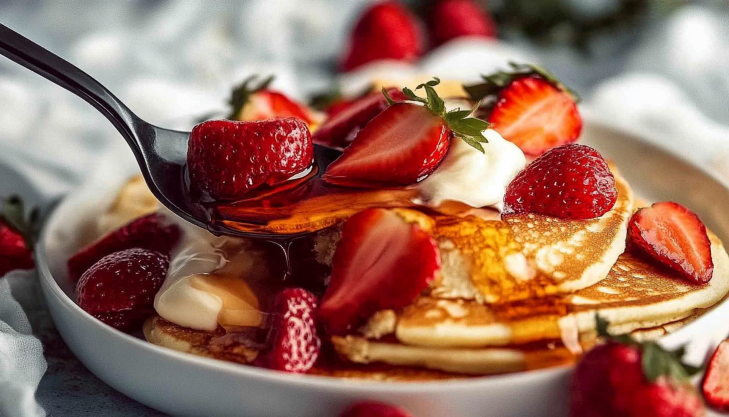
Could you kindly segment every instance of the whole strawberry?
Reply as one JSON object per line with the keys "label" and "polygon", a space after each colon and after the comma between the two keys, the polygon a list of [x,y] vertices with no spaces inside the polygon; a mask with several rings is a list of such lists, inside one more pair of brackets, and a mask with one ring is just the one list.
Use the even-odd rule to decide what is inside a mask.
{"label": "whole strawberry", "polygon": [[296,118],[286,118],[249,122],[221,120],[204,122],[194,127],[191,133],[188,148],[187,165],[192,188],[199,193],[203,201],[235,200],[243,198],[249,191],[264,185],[272,186],[281,183],[311,167],[313,160],[313,147],[311,135],[305,122]]}
{"label": "whole strawberry", "polygon": [[157,252],[135,248],[113,253],[104,257],[83,274],[76,287],[77,304],[85,311],[108,325],[123,331],[129,331],[137,329],[147,317],[154,313],[153,302],[156,294],[165,280],[169,264],[168,257]]}
{"label": "whole strawberry", "polygon": [[653,259],[676,271],[693,283],[704,284],[710,281],[713,275],[714,266],[711,251],[711,243],[704,225],[698,216],[687,208],[675,202],[658,202],[649,207],[640,209],[634,214],[629,223],[628,232],[629,242],[636,248]]}
{"label": "whole strawberry", "polygon": [[410,414],[401,408],[392,406],[390,405],[371,401],[369,402],[362,402],[354,404],[345,410],[339,417],[411,417],[411,414]]}
{"label": "whole strawberry", "polygon": [[32,214],[30,219],[26,220],[24,216],[24,207],[22,202],[19,197],[15,196],[6,199],[3,203],[3,210],[0,214],[0,277],[13,270],[20,269],[31,269],[35,267],[31,249],[33,244],[34,226],[36,214]]}
{"label": "whole strawberry", "polygon": [[300,288],[288,288],[283,290],[276,296],[274,304],[273,319],[271,325],[271,347],[257,358],[258,365],[271,369],[293,373],[304,373],[311,369],[319,355],[321,347],[321,341],[317,333],[315,321],[318,307],[318,300],[312,293]]}
{"label": "whole strawberry", "polygon": [[415,61],[422,54],[423,44],[415,18],[402,4],[395,0],[387,0],[378,2],[365,11],[356,23],[350,38],[348,47],[344,53],[340,65],[344,71],[350,71],[365,64],[379,60],[395,60],[409,62]]}
{"label": "whole strawberry", "polygon": [[570,417],[697,417],[705,415],[704,405],[689,381],[689,375],[699,370],[680,362],[684,350],[666,351],[654,343],[639,344],[626,336],[612,338],[607,333],[607,323],[598,318],[599,333],[608,339],[608,343],[596,347],[585,354],[575,370],[571,383]]}
{"label": "whole strawberry", "polygon": [[596,150],[585,145],[569,144],[550,150],[527,166],[507,187],[504,203],[504,215],[527,213],[532,213],[567,219],[588,219],[600,217],[612,208],[617,200],[617,191],[614,178],[606,162]]}
{"label": "whole strawberry", "polygon": [[179,241],[181,232],[178,226],[170,223],[162,214],[154,213],[139,218],[108,234],[78,252],[69,259],[67,263],[69,277],[74,280],[78,280],[84,272],[106,255],[127,249],[140,248],[158,252],[169,257],[170,252]]}
{"label": "whole strawberry", "polygon": [[491,17],[484,12],[474,0],[441,0],[436,3],[430,14],[430,30],[433,44],[436,46],[443,44],[451,40],[462,37],[468,37],[495,38],[497,34],[496,26]]}

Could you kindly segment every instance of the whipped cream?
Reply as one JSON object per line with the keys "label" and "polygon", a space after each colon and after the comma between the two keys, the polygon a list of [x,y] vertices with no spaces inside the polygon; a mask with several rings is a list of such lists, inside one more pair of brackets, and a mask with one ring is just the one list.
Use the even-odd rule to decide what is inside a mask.
{"label": "whipped cream", "polygon": [[526,159],[522,151],[514,144],[506,140],[496,130],[488,129],[481,133],[489,142],[483,144],[484,154],[457,137],[452,142],[449,151],[442,163],[430,176],[416,186],[422,204],[435,207],[446,201],[457,201],[475,207],[493,207],[501,211],[506,188],[513,179],[526,166]]}
{"label": "whipped cream", "polygon": [[165,210],[164,214],[181,228],[182,234],[181,242],[171,255],[171,261],[166,280],[154,299],[154,308],[161,317],[175,324],[192,329],[214,331],[218,325],[218,317],[223,307],[223,300],[218,296],[194,287],[191,281],[194,276],[213,272],[223,267],[228,262],[221,247],[231,238],[221,237],[216,237],[204,230],[192,225]]}

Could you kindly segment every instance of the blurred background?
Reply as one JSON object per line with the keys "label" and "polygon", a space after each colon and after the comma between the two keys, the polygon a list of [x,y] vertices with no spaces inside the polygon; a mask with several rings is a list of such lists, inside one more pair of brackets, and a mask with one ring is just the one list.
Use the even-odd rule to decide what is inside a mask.
{"label": "blurred background", "polygon": [[[277,75],[274,86],[301,100],[329,90],[338,82],[346,87],[356,84],[352,77],[339,75],[340,63],[353,25],[371,0],[121,1],[84,1],[0,0],[0,21],[81,67],[108,87],[143,118],[168,127],[189,128],[200,115],[224,110],[231,87],[249,74]],[[435,48],[426,48],[416,66],[419,72],[472,81],[512,60],[539,61],[584,97],[584,111],[613,124],[649,133],[656,141],[729,172],[722,146],[729,129],[729,4],[726,0],[485,0],[477,1],[493,28],[493,34],[472,42],[457,39]],[[123,144],[110,125],[80,100],[6,60],[0,58],[0,142],[4,153],[17,155],[10,164],[29,162],[31,184],[43,194],[60,194],[77,184],[101,154]],[[426,34],[434,1],[407,0],[406,4],[422,23],[422,31]],[[688,135],[696,138],[692,146],[685,146]]]}
{"label": "blurred background", "polygon": [[[421,27],[423,50],[407,61],[381,61],[353,68],[343,64],[353,25],[373,2],[369,0],[283,0],[193,1],[138,0],[119,1],[63,0],[0,0],[0,22],[64,57],[102,82],[143,119],[169,128],[190,129],[203,115],[224,114],[232,87],[251,74],[276,75],[274,87],[302,101],[336,90],[355,93],[374,76],[405,78],[420,74],[475,83],[482,75],[505,67],[509,61],[542,63],[583,97],[582,110],[588,118],[639,134],[729,178],[729,0],[476,0],[482,21],[478,36],[460,37],[437,43],[432,35],[436,0],[403,0]],[[129,150],[109,122],[79,98],[0,57],[0,196],[19,192],[32,204],[45,204],[87,180],[100,165],[133,161]],[[55,332],[37,293],[19,297],[44,345],[49,368],[39,388],[37,398],[52,415],[70,415],[85,410],[91,415],[156,415],[101,384],[76,361]]]}

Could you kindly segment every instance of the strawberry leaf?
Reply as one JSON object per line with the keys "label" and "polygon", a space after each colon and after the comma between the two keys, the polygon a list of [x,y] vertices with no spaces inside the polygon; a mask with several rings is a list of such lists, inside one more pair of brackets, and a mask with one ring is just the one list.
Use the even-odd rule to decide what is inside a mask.
{"label": "strawberry leaf", "polygon": [[530,77],[539,77],[544,79],[558,89],[565,92],[571,96],[575,102],[579,102],[580,98],[575,92],[564,85],[550,72],[543,67],[533,64],[519,64],[511,62],[509,71],[499,71],[490,75],[482,75],[483,82],[475,85],[464,86],[464,88],[472,100],[477,101],[492,98],[514,81],[521,78]]}
{"label": "strawberry leaf", "polygon": [[242,83],[233,89],[229,103],[231,106],[231,112],[227,117],[227,119],[234,120],[248,103],[250,99],[250,96],[262,90],[267,89],[275,77],[271,75],[255,85],[255,81],[258,79],[258,75],[252,75],[244,80]]}
{"label": "strawberry leaf", "polygon": [[18,196],[14,195],[7,198],[2,201],[2,210],[0,210],[0,221],[4,222],[9,227],[22,235],[28,248],[32,248],[36,241],[36,237],[38,232],[39,218],[39,211],[36,207],[32,209],[27,220],[25,217],[25,209],[23,201]]}
{"label": "strawberry leaf", "polygon": [[[485,152],[481,143],[489,143],[482,133],[490,127],[489,123],[471,116],[477,107],[471,110],[462,110],[459,108],[446,112],[445,103],[439,96],[434,87],[440,84],[440,79],[434,76],[434,79],[425,83],[421,84],[416,87],[416,91],[421,89],[425,91],[426,97],[420,97],[413,91],[405,86],[402,90],[408,101],[413,101],[424,104],[427,108],[444,120],[455,136],[460,138],[473,147],[483,153]],[[395,103],[383,88],[383,92],[389,104]]]}
{"label": "strawberry leaf", "polygon": [[641,367],[644,375],[648,381],[654,382],[661,377],[666,377],[673,381],[681,383],[688,381],[690,377],[701,371],[703,367],[697,367],[683,363],[682,359],[686,352],[685,345],[671,351],[665,349],[655,342],[640,343],[628,335],[611,336],[608,332],[608,322],[596,314],[596,328],[598,335],[612,342],[636,347],[641,350]]}

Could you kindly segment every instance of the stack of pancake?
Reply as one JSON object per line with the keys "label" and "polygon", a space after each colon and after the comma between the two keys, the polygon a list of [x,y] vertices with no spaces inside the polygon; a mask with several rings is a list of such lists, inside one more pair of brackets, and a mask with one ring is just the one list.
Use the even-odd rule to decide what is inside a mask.
{"label": "stack of pancake", "polygon": [[[729,290],[729,257],[718,238],[709,231],[715,268],[712,280],[707,284],[699,285],[626,249],[626,229],[635,206],[632,189],[613,166],[619,200],[603,217],[587,220],[566,220],[531,214],[512,215],[502,219],[495,213],[483,212],[479,215],[451,216],[398,209],[401,215],[429,232],[440,248],[442,267],[439,276],[428,290],[407,307],[398,311],[385,310],[376,313],[360,328],[345,336],[330,337],[331,343],[341,361],[339,366],[317,367],[313,373],[368,378],[379,372],[377,379],[402,379],[393,376],[411,373],[413,379],[441,378],[445,375],[482,375],[535,369],[571,362],[596,339],[596,313],[610,323],[610,332],[617,334],[631,333],[644,339],[659,337],[684,325],[724,298]],[[146,323],[145,334],[149,342],[196,354],[246,363],[256,354],[247,346],[219,343],[220,334],[184,329],[155,316]],[[336,246],[336,233],[323,233],[316,247],[323,262],[329,261]],[[379,371],[365,372],[368,367]]]}

